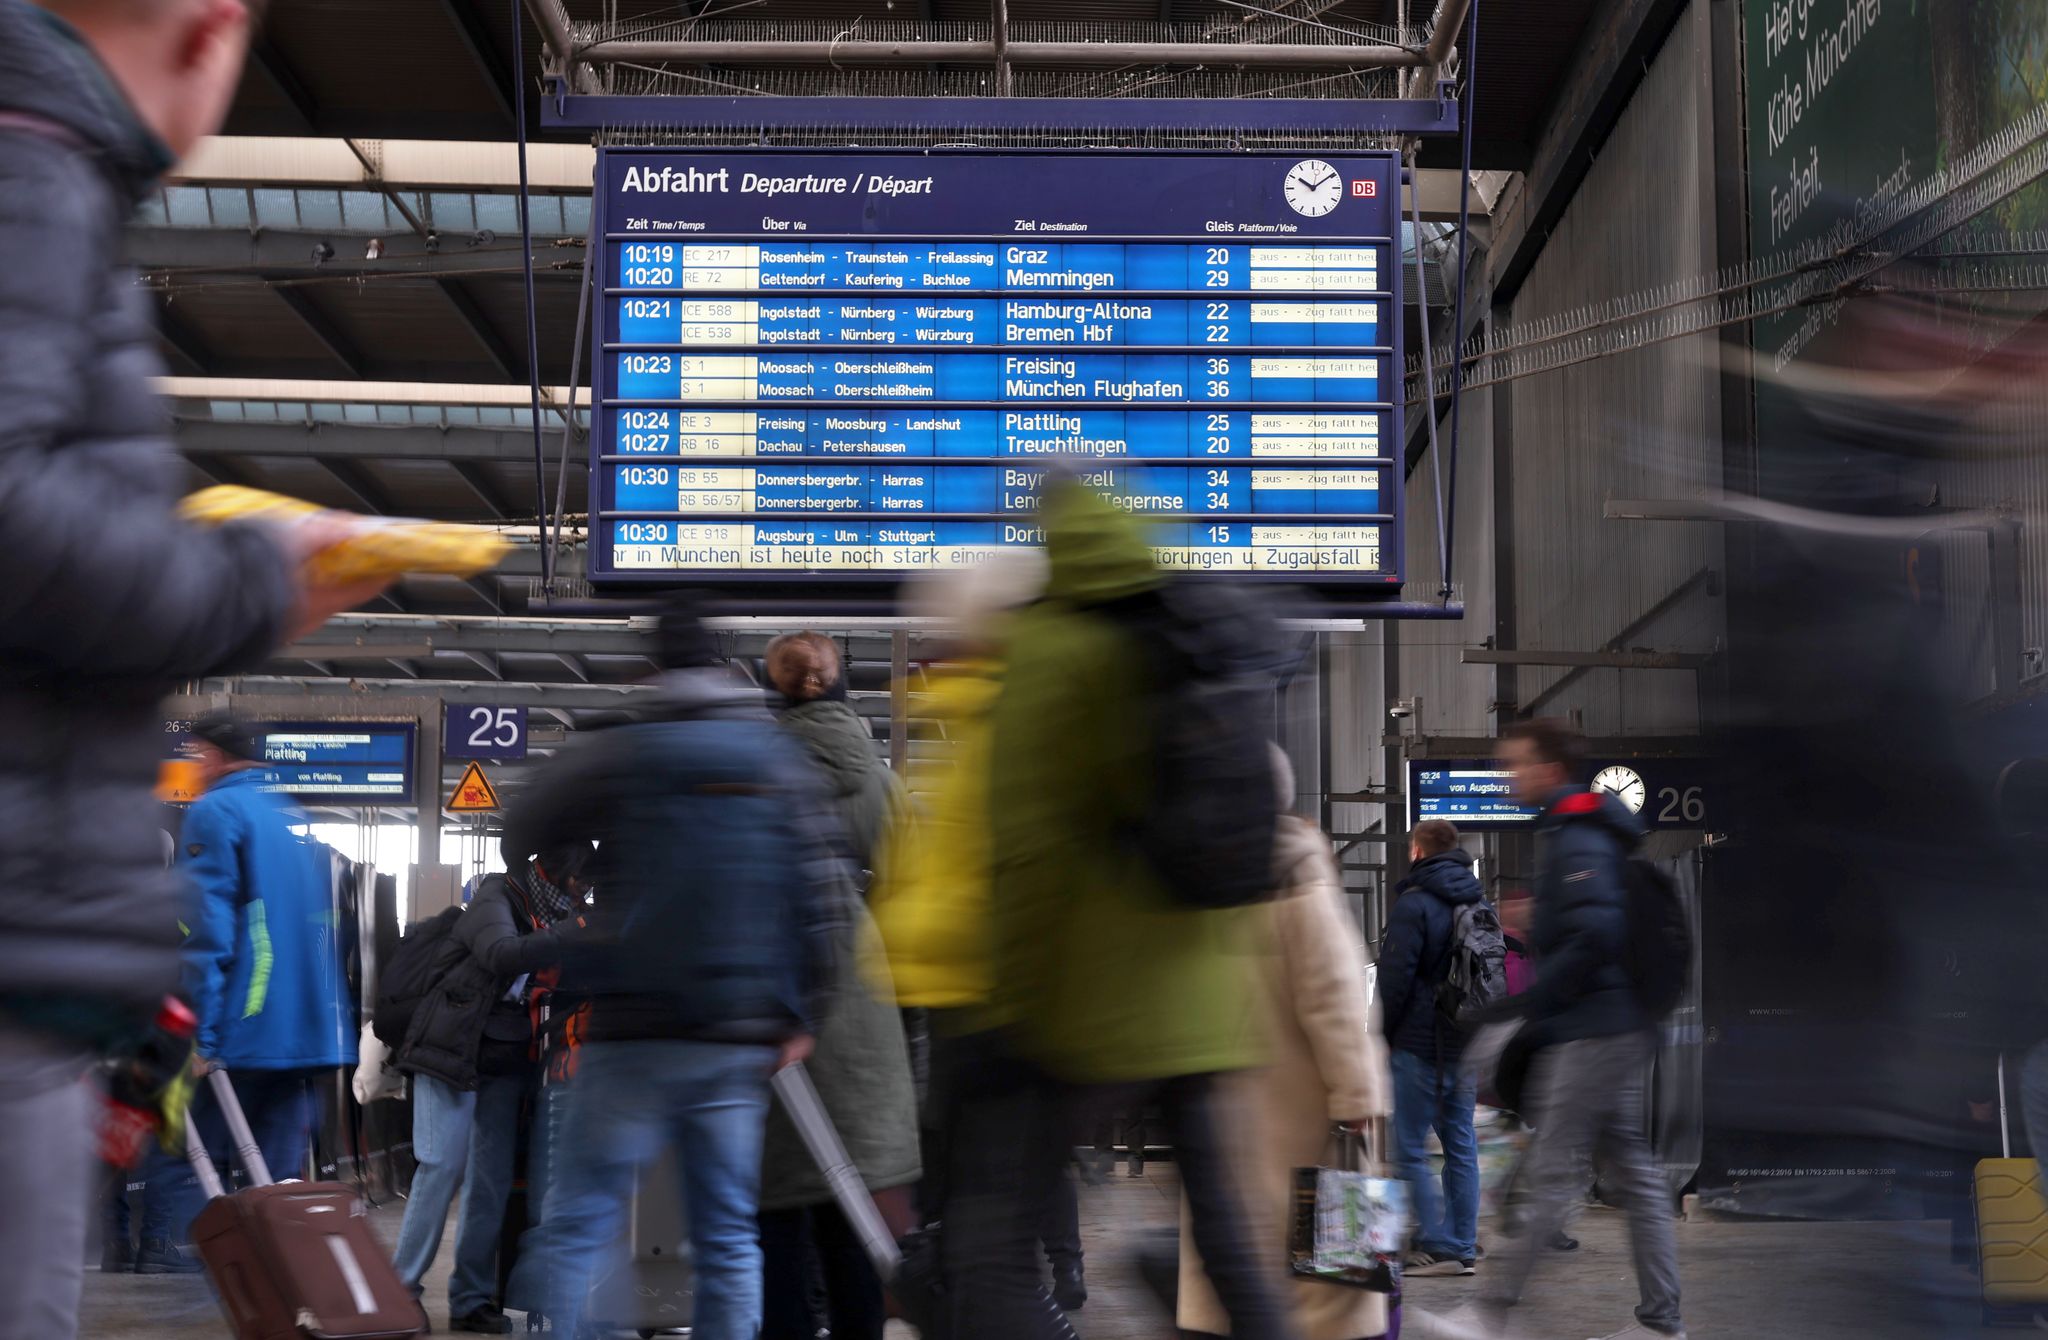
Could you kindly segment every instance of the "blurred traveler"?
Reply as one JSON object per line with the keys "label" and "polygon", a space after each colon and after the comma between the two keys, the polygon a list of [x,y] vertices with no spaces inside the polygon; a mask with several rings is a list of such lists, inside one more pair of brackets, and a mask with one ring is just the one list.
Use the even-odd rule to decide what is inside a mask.
{"label": "blurred traveler", "polygon": [[[1262,1222],[1268,1270],[1277,1276],[1285,1270],[1282,1250],[1294,1201],[1292,1170],[1326,1162],[1334,1124],[1361,1131],[1388,1113],[1391,1105],[1385,1054],[1365,980],[1366,948],[1349,911],[1329,841],[1314,825],[1290,813],[1282,817],[1277,851],[1278,897],[1270,907],[1271,947],[1263,957],[1260,990],[1268,1033],[1269,1064],[1238,1086],[1251,1119],[1235,1136]],[[1290,1302],[1304,1340],[1356,1340],[1383,1335],[1389,1328],[1387,1296],[1304,1279],[1292,1284]],[[1185,1216],[1181,1233],[1178,1326],[1197,1335],[1231,1335],[1230,1323],[1206,1276]],[[1274,749],[1283,807],[1294,802],[1294,779],[1284,754]]]}
{"label": "blurred traveler", "polygon": [[[858,1235],[834,1202],[830,1186],[779,1104],[769,1111],[763,1150],[760,1201],[764,1275],[763,1340],[812,1340],[822,1325],[842,1340],[880,1340],[887,1317],[883,1288]],[[921,1175],[916,1099],[903,1018],[888,998],[869,989],[851,953],[838,962],[831,1006],[817,1025],[815,1050],[807,1065],[814,1084],[869,1192],[895,1192],[907,1221],[911,1187]],[[812,760],[859,869],[872,872],[888,824],[907,809],[901,781],[879,756],[869,724],[843,700],[843,669],[837,645],[819,633],[798,633],[775,639],[766,657],[771,679],[786,703],[777,717]],[[856,944],[873,938],[866,909],[851,908]],[[824,1317],[813,1315],[812,1279],[823,1282]]]}
{"label": "blurred traveler", "polygon": [[[907,591],[905,614],[939,623],[948,638],[941,661],[930,669],[924,708],[951,744],[950,768],[935,777],[915,817],[904,811],[887,838],[872,903],[886,961],[870,967],[870,981],[890,984],[900,1005],[927,1009],[932,1031],[932,1079],[923,1116],[925,1178],[920,1190],[925,1220],[941,1223],[940,1261],[955,1307],[952,1334],[974,1335],[978,1317],[997,1309],[1031,1320],[1029,1334],[1047,1340],[1073,1336],[1061,1313],[1086,1303],[1075,1191],[1064,1169],[1051,1183],[1028,1183],[1023,1175],[1023,1132],[1014,1097],[1028,1086],[1030,1074],[1010,1053],[994,1012],[988,797],[992,715],[1003,685],[1002,655],[1010,614],[1035,599],[1046,583],[1044,555],[1018,549],[976,567],[930,576]],[[973,1250],[980,1226],[1009,1224],[1043,1187],[1046,1191],[1029,1236],[1043,1246],[1053,1271],[1053,1295],[1048,1297],[1032,1250],[1012,1255]]]}
{"label": "blurred traveler", "polygon": [[[181,864],[196,886],[197,904],[188,915],[191,933],[184,946],[185,986],[199,1020],[196,1044],[201,1068],[226,1067],[268,1168],[277,1179],[302,1176],[316,1115],[313,1082],[320,1073],[356,1063],[356,1014],[343,973],[326,849],[298,832],[308,820],[277,790],[263,757],[261,728],[219,712],[196,721],[190,747],[205,791],[188,812],[182,831]],[[165,1196],[148,1197],[137,1273],[196,1269],[198,1264],[178,1251],[201,1204],[190,1169]],[[200,1090],[192,1109],[203,1142],[227,1178],[232,1142],[209,1088]]]}
{"label": "blurred traveler", "polygon": [[[1071,1154],[1071,1132],[1089,1109],[1161,1108],[1190,1201],[1194,1236],[1239,1340],[1295,1335],[1279,1277],[1254,1237],[1228,1160],[1220,1115],[1220,1076],[1258,1064],[1262,1050],[1253,1004],[1257,906],[1205,911],[1177,898],[1133,835],[1149,816],[1160,733],[1149,710],[1159,697],[1144,636],[1110,608],[1160,605],[1162,581],[1143,522],[1070,478],[1049,483],[1040,501],[1049,563],[1048,596],[1015,616],[1002,695],[995,710],[990,799],[997,1005],[1022,1059],[1056,1083],[1010,1103],[1010,1118],[1038,1131],[1023,1184],[1043,1185]],[[960,1251],[1015,1263],[1030,1258],[1035,1234],[1029,1219],[1001,1226],[978,1225]],[[977,1339],[1031,1333],[1029,1320],[1010,1313],[971,1328]]]}
{"label": "blurred traveler", "polygon": [[[1381,1010],[1391,1048],[1394,1091],[1394,1164],[1410,1186],[1418,1227],[1403,1273],[1418,1276],[1474,1274],[1479,1196],[1478,1150],[1474,1125],[1476,1088],[1460,1063],[1465,1033],[1439,1009],[1439,995],[1450,973],[1460,909],[1484,905],[1484,896],[1454,825],[1438,819],[1417,824],[1410,838],[1410,874],[1400,882],[1385,932],[1377,982]],[[1434,1129],[1444,1154],[1440,1188],[1427,1151],[1428,1134]]]}
{"label": "blurred traveler", "polygon": [[712,637],[685,607],[664,615],[658,641],[663,697],[647,716],[578,741],[537,773],[506,814],[506,849],[544,852],[570,840],[600,843],[605,878],[587,930],[571,941],[563,972],[591,1002],[561,1134],[553,1152],[544,1221],[523,1245],[509,1294],[527,1298],[539,1287],[520,1278],[544,1271],[550,1288],[549,1322],[559,1334],[576,1336],[597,1257],[619,1237],[636,1171],[675,1144],[697,1284],[693,1333],[701,1340],[753,1340],[761,1325],[762,1269],[757,1210],[770,1073],[808,1055],[845,943],[853,895],[831,816],[823,809],[814,771],[763,709],[760,693],[721,665]]}
{"label": "blurred traveler", "polygon": [[495,1304],[497,1247],[512,1188],[521,1114],[534,1095],[538,1076],[528,998],[533,976],[560,963],[564,928],[574,926],[593,849],[586,843],[569,843],[529,857],[507,851],[509,872],[483,876],[465,910],[453,920],[443,974],[417,1006],[394,1064],[413,1081],[413,1155],[418,1162],[394,1256],[400,1276],[417,1295],[435,1258],[458,1188],[463,1199],[449,1289],[450,1330],[490,1334],[510,1332],[511,1322]]}
{"label": "blurred traveler", "polygon": [[[92,1179],[93,1098],[79,1082],[95,1054],[145,1027],[178,978],[177,877],[162,868],[151,794],[163,696],[180,681],[253,667],[289,634],[365,597],[362,590],[299,590],[295,563],[334,535],[308,532],[286,545],[249,526],[199,531],[174,515],[182,475],[150,377],[161,371],[146,296],[123,261],[125,226],[164,168],[217,127],[236,91],[251,19],[242,0],[49,0],[0,2],[0,341],[0,467],[7,574],[0,586],[0,705],[11,747],[0,791],[9,820],[0,850],[9,895],[0,906],[0,1122],[0,1204],[38,1206],[0,1226],[0,1340],[64,1340],[75,1333]],[[64,897],[42,893],[56,860],[64,869]]]}
{"label": "blurred traveler", "polygon": [[802,632],[780,636],[769,644],[764,662],[772,685],[785,701],[777,715],[783,726],[801,739],[830,784],[828,792],[861,870],[872,872],[883,835],[905,804],[902,782],[877,753],[870,725],[846,701],[842,656],[836,643],[822,633]]}
{"label": "blurred traveler", "polygon": [[1518,799],[1541,808],[1533,938],[1537,961],[1536,982],[1521,999],[1528,1027],[1541,1040],[1527,1079],[1525,1106],[1535,1134],[1527,1156],[1525,1230],[1497,1258],[1485,1292],[1485,1309],[1501,1313],[1518,1303],[1542,1252],[1561,1230],[1586,1185],[1583,1172],[1597,1143],[1610,1187],[1626,1200],[1640,1300],[1635,1325],[1618,1334],[1684,1335],[1670,1195],[1645,1139],[1646,1076],[1655,1046],[1650,1019],[1623,960],[1630,914],[1627,863],[1641,838],[1637,821],[1612,795],[1586,789],[1584,740],[1571,726],[1554,720],[1531,720],[1509,727],[1500,745],[1500,759],[1513,773]]}

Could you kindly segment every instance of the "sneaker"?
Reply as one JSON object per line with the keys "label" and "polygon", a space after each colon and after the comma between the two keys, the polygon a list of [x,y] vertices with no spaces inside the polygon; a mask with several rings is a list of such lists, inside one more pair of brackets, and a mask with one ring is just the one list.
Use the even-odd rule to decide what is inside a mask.
{"label": "sneaker", "polygon": [[174,1244],[162,1239],[146,1239],[135,1259],[134,1273],[142,1275],[183,1274],[203,1273],[204,1267],[200,1261],[188,1255]]}
{"label": "sneaker", "polygon": [[1634,1322],[1624,1328],[1601,1337],[1593,1337],[1589,1340],[1687,1340],[1686,1334],[1683,1330],[1667,1331],[1648,1326],[1640,1322]]}
{"label": "sneaker", "polygon": [[1473,1259],[1475,1263],[1483,1262],[1487,1259],[1488,1253],[1484,1243],[1475,1244],[1475,1250]]}
{"label": "sneaker", "polygon": [[460,1332],[490,1334],[509,1334],[512,1330],[512,1323],[506,1314],[494,1307],[487,1305],[458,1316],[451,1316],[449,1328],[451,1332]]}
{"label": "sneaker", "polygon": [[1549,1245],[1553,1250],[1561,1252],[1568,1252],[1577,1250],[1580,1245],[1579,1241],[1561,1230],[1554,1234]]}
{"label": "sneaker", "polygon": [[1403,1265],[1403,1275],[1407,1277],[1427,1277],[1468,1276],[1476,1273],[1475,1260],[1436,1256],[1428,1252],[1416,1251],[1409,1254]]}
{"label": "sneaker", "polygon": [[1081,1310],[1085,1304],[1088,1297],[1082,1266],[1077,1262],[1056,1264],[1053,1268],[1052,1296],[1062,1310],[1069,1313]]}

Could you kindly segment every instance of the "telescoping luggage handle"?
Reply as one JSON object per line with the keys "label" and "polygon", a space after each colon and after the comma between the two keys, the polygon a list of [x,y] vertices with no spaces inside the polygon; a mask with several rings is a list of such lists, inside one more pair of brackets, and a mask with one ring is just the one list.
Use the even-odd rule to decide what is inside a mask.
{"label": "telescoping luggage handle", "polygon": [[[217,1067],[209,1072],[208,1081],[224,1117],[240,1163],[253,1186],[269,1186],[273,1179],[238,1101],[226,1071]],[[186,1155],[208,1200],[218,1198],[226,1192],[197,1132],[196,1123],[188,1111],[186,1126]]]}
{"label": "telescoping luggage handle", "polygon": [[2011,1159],[2008,1115],[2006,1094],[2004,1053],[1998,1055],[1997,1073],[1998,1081],[1998,1107],[2001,1136],[2001,1158]]}
{"label": "telescoping luggage handle", "polygon": [[806,1147],[826,1179],[838,1205],[858,1233],[874,1267],[886,1285],[894,1278],[902,1262],[901,1252],[843,1144],[802,1062],[793,1063],[774,1073],[770,1084]]}

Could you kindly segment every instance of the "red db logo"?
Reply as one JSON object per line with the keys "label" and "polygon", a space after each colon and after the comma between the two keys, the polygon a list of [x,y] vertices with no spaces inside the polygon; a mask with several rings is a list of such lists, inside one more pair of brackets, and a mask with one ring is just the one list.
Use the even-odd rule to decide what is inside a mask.
{"label": "red db logo", "polygon": [[1378,180],[1369,178],[1352,181],[1351,186],[1351,196],[1362,198],[1375,198],[1378,193]]}

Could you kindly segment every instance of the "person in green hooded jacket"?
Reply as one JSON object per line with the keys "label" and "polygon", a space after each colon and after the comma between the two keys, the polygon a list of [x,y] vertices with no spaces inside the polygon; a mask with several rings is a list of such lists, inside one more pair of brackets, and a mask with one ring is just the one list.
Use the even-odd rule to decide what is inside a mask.
{"label": "person in green hooded jacket", "polygon": [[[1027,1185],[1052,1173],[1076,1124],[1092,1110],[1162,1108],[1187,1191],[1196,1241],[1238,1340],[1295,1335],[1283,1295],[1251,1237],[1243,1200],[1227,1166],[1219,1076],[1258,1065],[1262,1059],[1255,998],[1260,909],[1198,910],[1176,900],[1128,835],[1147,810],[1154,757],[1145,651],[1136,634],[1102,605],[1141,597],[1164,583],[1143,523],[1070,477],[1049,482],[1040,503],[1050,572],[1045,598],[1014,616],[1004,690],[994,714],[990,805],[997,1006],[1018,1056],[1044,1078],[1039,1102],[1016,1105],[1039,1127],[1025,1143],[1041,1165],[1019,1170]],[[1031,1225],[1021,1221],[984,1245],[1009,1260],[1032,1251]],[[996,1318],[983,1334],[1017,1333]]]}

